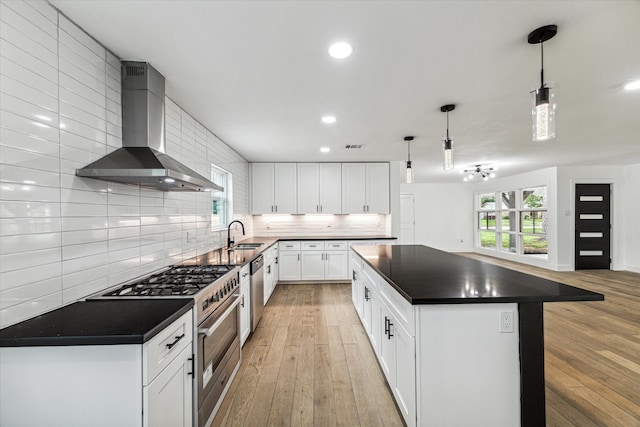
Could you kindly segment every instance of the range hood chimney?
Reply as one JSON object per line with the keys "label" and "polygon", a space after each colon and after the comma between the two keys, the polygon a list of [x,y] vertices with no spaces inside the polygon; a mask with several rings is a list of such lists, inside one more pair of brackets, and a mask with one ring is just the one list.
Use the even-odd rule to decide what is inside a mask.
{"label": "range hood chimney", "polygon": [[98,179],[165,191],[223,191],[223,188],[215,184],[203,176],[165,154],[165,78],[147,62],[122,61],[122,114],[123,124],[122,129],[123,147],[76,171],[77,176]]}

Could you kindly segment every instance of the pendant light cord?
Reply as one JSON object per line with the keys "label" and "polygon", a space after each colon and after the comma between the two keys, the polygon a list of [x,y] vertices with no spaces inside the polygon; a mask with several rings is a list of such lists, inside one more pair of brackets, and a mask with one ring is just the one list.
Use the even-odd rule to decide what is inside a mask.
{"label": "pendant light cord", "polygon": [[409,139],[408,144],[408,157],[407,161],[410,162],[410,146],[411,142]]}
{"label": "pendant light cord", "polygon": [[449,139],[449,112],[447,109],[447,123],[446,136],[447,142]]}
{"label": "pendant light cord", "polygon": [[543,46],[542,35],[541,37],[541,42],[540,40],[541,50],[541,88],[543,88],[545,87],[544,82],[544,69],[543,64],[544,66],[544,59]]}

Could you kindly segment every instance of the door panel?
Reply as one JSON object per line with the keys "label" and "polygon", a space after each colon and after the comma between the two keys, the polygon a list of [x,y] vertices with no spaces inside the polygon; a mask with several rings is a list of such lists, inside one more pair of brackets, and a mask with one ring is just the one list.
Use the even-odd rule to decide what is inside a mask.
{"label": "door panel", "polygon": [[576,214],[575,233],[575,269],[609,269],[611,261],[610,246],[610,232],[611,228],[610,217],[610,184],[576,184],[576,205],[575,210]]}

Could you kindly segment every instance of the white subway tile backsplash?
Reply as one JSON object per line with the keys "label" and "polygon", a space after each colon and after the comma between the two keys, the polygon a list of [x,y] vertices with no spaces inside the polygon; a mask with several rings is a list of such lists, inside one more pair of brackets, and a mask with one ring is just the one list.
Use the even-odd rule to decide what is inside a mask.
{"label": "white subway tile backsplash", "polygon": [[63,15],[59,15],[59,26],[60,30],[74,38],[74,39],[82,45],[75,45],[74,48],[88,56],[95,55],[106,60],[106,51],[104,47]]}
{"label": "white subway tile backsplash", "polygon": [[[104,290],[113,286],[224,245],[226,232],[211,232],[210,194],[168,193],[75,176],[76,170],[122,146],[121,79],[120,60],[45,2],[3,2],[0,35],[0,119],[0,280],[0,326],[5,326]],[[166,98],[166,152],[207,177],[211,160],[233,173],[236,214],[248,211],[248,163],[170,99]],[[244,219],[251,230],[250,217]]]}
{"label": "white subway tile backsplash", "polygon": [[1,273],[0,274],[0,292],[3,291],[38,282],[49,280],[61,276],[61,263],[56,262],[49,264],[30,267],[27,274],[22,270],[17,270]]}
{"label": "white subway tile backsplash", "polygon": [[49,264],[61,261],[61,250],[59,246],[54,248],[35,250],[29,250],[28,253],[20,252],[0,255],[0,272],[6,272],[10,271],[30,268],[32,266]]}
{"label": "white subway tile backsplash", "polygon": [[15,235],[22,235],[38,233],[59,233],[61,230],[61,218],[0,218],[0,237]]}
{"label": "white subway tile backsplash", "polygon": [[14,218],[18,217],[25,218],[52,217],[60,217],[60,203],[52,203],[32,201],[7,201],[0,199],[0,218]]}
{"label": "white subway tile backsplash", "polygon": [[96,242],[73,245],[67,245],[62,248],[62,260],[66,261],[71,259],[82,258],[88,256],[108,253],[109,245],[107,241],[103,241],[101,242]]}
{"label": "white subway tile backsplash", "polygon": [[[55,93],[46,93],[27,85],[16,79],[14,79],[5,75],[0,75],[0,86],[2,94],[8,94],[24,100],[47,109],[47,110],[57,112],[58,110],[57,90]],[[3,65],[9,61],[2,61]]]}
{"label": "white subway tile backsplash", "polygon": [[45,155],[57,158],[59,157],[59,143],[45,140],[22,133],[7,129],[0,129],[0,150],[2,150],[2,154],[0,158],[0,163],[4,163],[4,150],[8,147],[14,148],[30,152],[36,155]]}
{"label": "white subway tile backsplash", "polygon": [[[40,297],[21,304],[16,305],[0,310],[0,328],[11,325],[57,308],[62,305],[62,292],[54,292],[56,293],[40,296]],[[0,292],[0,299],[2,299],[2,295]]]}
{"label": "white subway tile backsplash", "polygon": [[57,20],[51,20],[52,15],[43,8],[39,11],[32,7],[29,3],[13,1],[10,2],[3,2],[0,15],[3,21],[11,25],[22,27],[29,27],[29,34],[33,34],[33,38],[38,38],[43,37],[43,34],[49,37],[57,37]]}
{"label": "white subway tile backsplash", "polygon": [[62,277],[62,283],[63,289],[67,289],[77,287],[89,281],[103,280],[104,284],[103,288],[107,287],[108,267],[106,261],[102,264],[92,268],[88,268],[74,273],[64,274]]}
{"label": "white subway tile backsplash", "polygon": [[[25,191],[29,191],[28,186],[32,185],[45,186],[52,186],[58,188],[60,184],[59,165],[59,160],[53,157],[27,151],[15,149],[11,147],[3,147],[0,151],[2,155],[2,163],[0,163],[0,182],[20,184],[25,186],[19,190]],[[2,199],[15,200],[19,199],[8,198],[8,193],[2,195]],[[28,200],[37,200],[33,197]]]}
{"label": "white subway tile backsplash", "polygon": [[28,118],[11,113],[7,111],[0,110],[0,121],[5,129],[13,130],[14,131],[24,133],[31,136],[54,142],[59,141],[59,131],[56,127],[37,122]]}
{"label": "white subway tile backsplash", "polygon": [[0,292],[0,310],[2,310],[12,306],[25,303],[38,298],[43,295],[47,295],[58,292],[62,290],[61,281],[61,277],[55,277],[50,279],[14,288]]}

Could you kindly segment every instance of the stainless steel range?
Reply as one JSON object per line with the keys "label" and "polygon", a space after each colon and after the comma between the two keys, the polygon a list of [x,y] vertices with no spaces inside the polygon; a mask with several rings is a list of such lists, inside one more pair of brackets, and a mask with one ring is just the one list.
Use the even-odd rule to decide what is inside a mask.
{"label": "stainless steel range", "polygon": [[172,267],[140,280],[131,282],[110,290],[99,298],[193,298],[195,306],[194,336],[197,341],[194,359],[195,368],[194,409],[198,413],[193,423],[200,427],[209,426],[239,366],[241,357],[239,333],[240,310],[238,305],[242,298],[239,292],[239,268],[222,265],[185,265]]}

